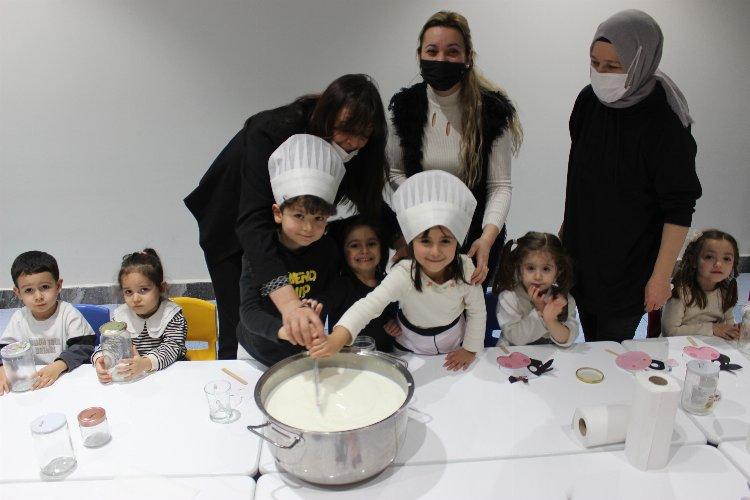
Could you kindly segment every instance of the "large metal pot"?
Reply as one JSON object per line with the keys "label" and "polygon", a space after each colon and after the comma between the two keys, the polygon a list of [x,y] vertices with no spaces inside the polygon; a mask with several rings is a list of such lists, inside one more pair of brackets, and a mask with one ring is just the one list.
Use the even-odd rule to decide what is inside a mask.
{"label": "large metal pot", "polygon": [[345,431],[331,432],[310,431],[289,426],[275,419],[266,411],[265,403],[272,390],[285,380],[295,375],[313,369],[314,361],[305,352],[288,358],[272,366],[257,382],[254,393],[255,402],[266,418],[265,424],[248,426],[249,430],[268,442],[272,453],[278,465],[288,472],[306,481],[319,484],[336,485],[358,482],[376,475],[392,463],[405,438],[407,423],[407,407],[414,393],[414,381],[403,360],[384,353],[368,351],[351,351],[346,349],[331,357],[319,360],[319,368],[339,367],[376,372],[392,380],[401,386],[407,394],[405,402],[393,414],[381,421],[368,426]]}

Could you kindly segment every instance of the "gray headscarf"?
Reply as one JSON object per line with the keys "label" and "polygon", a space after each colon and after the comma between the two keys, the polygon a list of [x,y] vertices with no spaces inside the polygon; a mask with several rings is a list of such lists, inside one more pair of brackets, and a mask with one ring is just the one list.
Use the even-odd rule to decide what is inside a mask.
{"label": "gray headscarf", "polygon": [[632,106],[647,97],[653,90],[657,82],[661,83],[665,91],[668,103],[685,127],[695,122],[690,115],[687,102],[682,92],[670,78],[658,69],[661,58],[664,38],[660,27],[652,17],[639,10],[632,9],[616,13],[598,26],[590,50],[598,38],[605,38],[612,43],[620,59],[622,66],[629,73],[625,85],[629,87],[623,97],[613,103],[602,103],[606,106],[616,108],[624,108]]}

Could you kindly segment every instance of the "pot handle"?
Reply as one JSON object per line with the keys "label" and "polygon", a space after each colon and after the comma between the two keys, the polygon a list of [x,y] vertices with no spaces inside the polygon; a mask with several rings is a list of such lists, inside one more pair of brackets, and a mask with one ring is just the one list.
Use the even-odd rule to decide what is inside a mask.
{"label": "pot handle", "polygon": [[296,445],[301,439],[300,436],[294,435],[290,436],[273,426],[271,426],[272,429],[283,436],[291,440],[290,444],[284,445],[280,444],[264,435],[264,433],[257,430],[265,427],[271,425],[269,421],[265,423],[260,425],[248,425],[247,429],[258,436],[262,439],[273,445],[278,448],[285,449],[290,449]]}
{"label": "pot handle", "polygon": [[408,369],[408,362],[405,360],[399,357],[383,352],[378,352],[378,354],[398,363],[400,363],[403,367]]}

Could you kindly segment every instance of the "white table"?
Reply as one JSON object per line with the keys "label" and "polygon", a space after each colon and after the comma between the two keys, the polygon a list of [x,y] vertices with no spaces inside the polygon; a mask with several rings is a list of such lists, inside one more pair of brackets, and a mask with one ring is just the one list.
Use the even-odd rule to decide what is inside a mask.
{"label": "white table", "polygon": [[97,498],[111,500],[138,500],[152,498],[160,498],[172,500],[245,500],[253,497],[256,483],[252,478],[236,476],[185,478],[169,478],[154,476],[122,479],[19,483],[4,483],[0,489],[0,500],[28,500],[33,499],[60,500],[79,500],[83,498]]}
{"label": "white table", "polygon": [[[616,366],[615,357],[603,349],[626,352],[619,344],[611,342],[577,344],[567,349],[549,345],[512,347],[511,351],[519,351],[543,361],[554,357],[554,370],[538,378],[531,376],[529,383],[509,383],[507,374],[501,371],[496,359],[502,352],[497,348],[486,349],[465,373],[448,372],[443,366],[444,356],[405,355],[415,380],[415,396],[410,406],[418,411],[410,413],[405,443],[395,460],[396,465],[437,464],[464,461],[583,453],[624,448],[624,443],[588,449],[583,447],[569,430],[575,408],[585,405],[627,403],[632,399],[634,376]],[[678,409],[673,442],[679,444],[706,444],[705,435]],[[574,374],[582,366],[596,367],[605,373],[605,381],[596,385],[581,383]],[[264,444],[259,467],[262,474],[278,470],[268,448]]]}
{"label": "white table", "polygon": [[718,448],[750,481],[750,453],[748,450],[746,440],[741,440],[737,441],[726,441],[719,444]]}
{"label": "white table", "polygon": [[599,500],[604,499],[654,499],[663,500],[696,498],[737,500],[750,494],[744,476],[714,447],[704,446],[674,446],[668,466],[662,470],[644,472],[634,468],[628,463],[623,451],[613,451],[583,454],[443,464],[394,466],[369,481],[354,486],[331,488],[313,486],[286,474],[274,473],[261,476],[256,487],[256,500],[330,499],[359,500],[372,498],[487,499],[507,498],[540,499],[566,498]]}
{"label": "white table", "polygon": [[[698,346],[711,346],[730,357],[732,363],[741,364],[743,368],[732,373],[721,371],[718,388],[722,399],[715,405],[711,414],[704,416],[688,415],[706,436],[709,443],[716,444],[729,440],[745,439],[750,429],[750,361],[732,344],[718,337],[691,336]],[[669,357],[680,363],[670,372],[682,387],[684,381],[687,361],[693,359],[683,355],[683,347],[691,345],[686,336],[680,336],[633,341],[624,341],[623,346],[631,350],[641,350],[653,356],[659,348],[659,343],[668,342]]]}
{"label": "white table", "polygon": [[[62,377],[49,388],[23,393],[10,393],[0,398],[0,482],[40,481],[40,476],[29,425],[36,417],[49,412],[61,412],[66,415],[74,449],[78,463],[68,480],[89,480],[151,475],[179,477],[225,475],[255,475],[261,440],[245,429],[246,424],[260,422],[261,415],[252,399],[252,392],[261,372],[244,361],[202,361],[198,362],[180,362],[133,383],[100,385],[92,365],[85,365]],[[239,407],[242,416],[235,423],[217,424],[210,421],[203,388],[206,383],[217,379],[228,380],[245,399]],[[111,442],[97,449],[83,447],[77,416],[80,411],[91,406],[105,407],[112,436]],[[220,370],[227,367],[248,381],[249,385],[242,386]]]}

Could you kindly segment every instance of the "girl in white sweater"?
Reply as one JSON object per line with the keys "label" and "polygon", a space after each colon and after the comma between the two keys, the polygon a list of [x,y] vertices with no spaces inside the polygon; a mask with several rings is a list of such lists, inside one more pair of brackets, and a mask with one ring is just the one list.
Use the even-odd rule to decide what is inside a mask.
{"label": "girl in white sweater", "polygon": [[575,302],[569,291],[572,285],[572,263],[558,237],[550,233],[529,232],[516,241],[510,240],[504,247],[492,292],[498,295],[497,316],[503,337],[512,345],[547,343],[551,342],[563,346],[570,346],[578,336],[579,324],[576,314]]}
{"label": "girl in white sweater", "polygon": [[443,171],[430,171],[417,174],[406,180],[394,194],[393,203],[402,232],[408,242],[408,259],[398,262],[373,292],[358,301],[342,316],[329,337],[316,340],[310,352],[312,357],[323,357],[337,352],[346,344],[350,344],[355,336],[391,302],[399,301],[398,321],[402,331],[395,339],[398,348],[420,354],[447,354],[444,366],[450,370],[466,369],[483,348],[486,312],[482,287],[468,283],[475,268],[469,258],[459,253],[459,247],[466,237],[476,203],[471,191],[456,177]]}
{"label": "girl in white sweater", "polygon": [[739,327],[735,322],[732,309],[738,302],[737,281],[739,255],[737,242],[734,237],[720,230],[710,229],[701,233],[688,244],[674,276],[672,298],[665,304],[662,316],[662,332],[663,336],[692,335],[716,336],[729,340],[736,340],[739,335]]}

